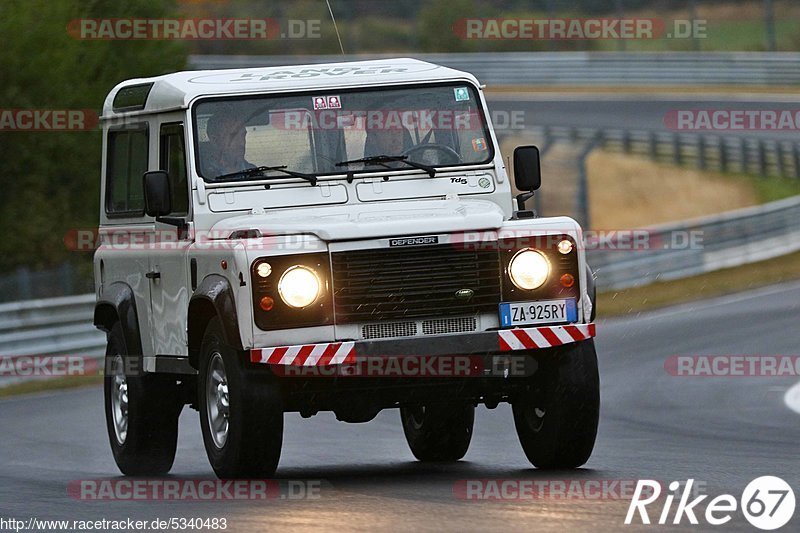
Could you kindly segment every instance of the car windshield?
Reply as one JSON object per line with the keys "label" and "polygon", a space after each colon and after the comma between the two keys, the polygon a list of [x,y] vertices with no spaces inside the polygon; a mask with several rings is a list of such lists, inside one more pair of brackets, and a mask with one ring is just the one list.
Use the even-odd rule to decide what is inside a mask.
{"label": "car windshield", "polygon": [[208,181],[228,181],[233,174],[257,167],[283,167],[287,170],[314,176],[375,171],[383,169],[420,170],[420,166],[441,167],[488,163],[494,154],[476,88],[463,82],[452,84],[332,91],[277,96],[273,95],[203,100],[196,105],[193,112],[198,173]]}

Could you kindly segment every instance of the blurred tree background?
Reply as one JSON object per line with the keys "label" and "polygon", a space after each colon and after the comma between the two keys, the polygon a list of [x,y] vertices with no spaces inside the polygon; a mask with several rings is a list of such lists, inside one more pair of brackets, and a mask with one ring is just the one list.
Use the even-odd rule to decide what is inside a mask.
{"label": "blurred tree background", "polygon": [[[186,51],[184,44],[168,41],[122,42],[105,40],[81,41],[68,36],[67,23],[73,19],[105,17],[118,12],[119,3],[112,0],[4,0],[0,5],[0,34],[3,43],[0,49],[0,109],[92,109],[99,112],[106,95],[114,85],[128,78],[161,74],[185,67]],[[90,261],[90,254],[67,251],[62,238],[69,229],[97,227],[101,141],[99,130],[90,131],[48,132],[0,131],[0,229],[0,273],[4,274],[17,267],[48,268],[67,261],[85,265]],[[127,0],[125,10],[127,16],[162,17],[174,13],[169,3],[156,0]]]}
{"label": "blurred tree background", "polygon": [[[0,74],[0,109],[100,109],[108,90],[124,79],[156,75],[185,68],[189,54],[338,54],[339,47],[325,0],[1,0],[0,5]],[[620,44],[613,41],[586,41],[462,40],[451,29],[459,18],[616,17],[708,18],[708,37],[698,44],[702,50],[762,50],[767,48],[765,6],[772,5],[777,50],[800,50],[800,2],[793,0],[453,0],[330,0],[347,53],[475,52],[561,50],[616,50]],[[0,278],[19,267],[46,270],[65,263],[75,264],[88,274],[91,254],[68,252],[62,240],[68,229],[97,226],[101,143],[99,130],[84,132],[30,132],[0,131],[0,223],[4,233],[0,243]],[[287,19],[321,20],[320,38],[255,41],[81,41],[70,36],[66,29],[70,21],[83,18],[163,18],[167,17],[210,18],[273,18],[284,24]],[[664,40],[625,42],[626,49],[663,50],[688,48],[687,41]]]}
{"label": "blurred tree background", "polygon": [[[482,51],[597,50],[728,50],[741,51],[770,49],[773,44],[776,50],[800,50],[800,3],[796,0],[330,0],[347,53],[469,52]],[[540,18],[631,17],[662,18],[669,24],[674,20],[707,19],[707,37],[693,43],[690,39],[664,39],[620,41],[466,40],[455,36],[452,27],[458,20],[471,17],[486,18]],[[292,54],[338,54],[339,49],[325,0],[291,0],[282,1],[250,0],[179,0],[184,9],[196,16],[226,16],[274,18],[280,21],[288,19],[315,19],[321,21],[321,37],[312,39],[224,42],[205,41],[194,43],[193,53]],[[774,42],[770,43],[767,12],[772,12]]]}

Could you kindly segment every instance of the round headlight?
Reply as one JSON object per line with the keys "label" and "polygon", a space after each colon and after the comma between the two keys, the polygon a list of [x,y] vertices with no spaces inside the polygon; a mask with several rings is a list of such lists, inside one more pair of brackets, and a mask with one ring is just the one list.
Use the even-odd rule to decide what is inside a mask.
{"label": "round headlight", "polygon": [[278,284],[278,291],[283,301],[288,305],[295,308],[304,308],[314,303],[320,294],[321,284],[319,279],[314,271],[301,265],[288,268],[281,277]]}
{"label": "round headlight", "polygon": [[525,249],[516,253],[509,264],[509,272],[512,282],[519,288],[525,290],[533,290],[542,286],[547,279],[550,273],[550,264],[543,254],[535,250],[529,249]]}

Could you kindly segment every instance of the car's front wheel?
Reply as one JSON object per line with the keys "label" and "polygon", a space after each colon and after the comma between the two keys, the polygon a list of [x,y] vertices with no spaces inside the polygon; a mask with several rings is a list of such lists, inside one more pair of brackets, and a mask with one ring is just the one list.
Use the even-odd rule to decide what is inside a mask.
{"label": "car's front wheel", "polygon": [[131,363],[121,325],[117,322],[108,333],[104,382],[104,394],[107,432],[116,464],[123,474],[132,476],[166,474],[171,468],[176,454],[178,430],[178,418],[183,406],[175,380],[163,376],[141,373],[141,368],[129,368]]}
{"label": "car's front wheel", "polygon": [[538,468],[559,469],[576,468],[586,463],[592,453],[597,433],[600,403],[598,365],[593,340],[588,340],[555,350],[552,358],[542,357],[538,370],[532,377],[527,391],[515,399],[512,404],[515,426],[523,449],[530,462]]}
{"label": "car's front wheel", "polygon": [[214,317],[207,327],[202,344],[199,363],[198,402],[203,439],[209,461],[218,478],[226,479],[271,477],[276,470],[281,453],[283,429],[283,412],[280,394],[275,384],[267,380],[255,381],[246,374],[241,354],[226,344],[220,320]]}

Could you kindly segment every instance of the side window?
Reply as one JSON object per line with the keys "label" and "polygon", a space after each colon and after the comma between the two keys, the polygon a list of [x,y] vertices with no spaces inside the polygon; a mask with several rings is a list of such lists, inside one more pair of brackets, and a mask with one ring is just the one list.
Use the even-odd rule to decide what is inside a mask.
{"label": "side window", "polygon": [[183,124],[163,124],[160,133],[160,169],[168,172],[171,184],[172,200],[172,215],[188,215],[189,197]]}
{"label": "side window", "polygon": [[142,216],[144,212],[143,175],[148,170],[148,133],[147,126],[136,129],[114,130],[108,132],[106,178],[107,182],[106,191],[106,213],[110,215],[123,216]]}

